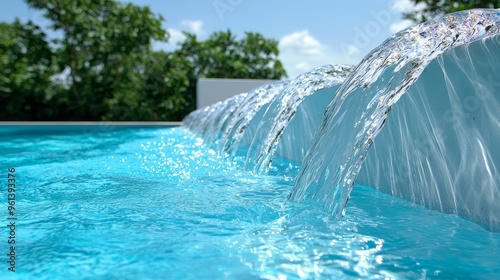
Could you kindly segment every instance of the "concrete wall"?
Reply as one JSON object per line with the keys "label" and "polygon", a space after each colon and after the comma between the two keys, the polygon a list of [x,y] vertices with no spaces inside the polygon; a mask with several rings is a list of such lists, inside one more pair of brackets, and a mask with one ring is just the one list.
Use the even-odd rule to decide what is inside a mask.
{"label": "concrete wall", "polygon": [[246,92],[268,83],[273,82],[273,80],[240,79],[212,79],[200,78],[197,83],[197,108],[201,108],[226,99],[231,97],[240,93]]}

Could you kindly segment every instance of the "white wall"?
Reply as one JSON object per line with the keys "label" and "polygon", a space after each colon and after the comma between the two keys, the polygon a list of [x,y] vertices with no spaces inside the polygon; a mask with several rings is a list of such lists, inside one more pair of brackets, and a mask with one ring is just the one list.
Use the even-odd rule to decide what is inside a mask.
{"label": "white wall", "polygon": [[260,86],[274,81],[272,80],[242,79],[212,79],[200,78],[197,83],[197,109],[210,105],[219,101],[222,101],[240,93],[247,92]]}

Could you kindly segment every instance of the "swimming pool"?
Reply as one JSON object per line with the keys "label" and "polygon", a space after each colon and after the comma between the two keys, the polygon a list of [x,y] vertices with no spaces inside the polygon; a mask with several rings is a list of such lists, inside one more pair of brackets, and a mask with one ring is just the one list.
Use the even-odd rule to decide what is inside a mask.
{"label": "swimming pool", "polygon": [[[242,147],[231,162],[220,158],[195,135],[181,127],[57,126],[2,126],[0,137],[0,162],[5,187],[10,168],[15,168],[16,192],[15,273],[9,271],[7,262],[9,229],[3,226],[0,232],[2,257],[0,279],[315,279],[394,278],[399,279],[467,278],[490,279],[500,276],[500,234],[488,231],[478,225],[455,216],[433,211],[357,184],[352,193],[346,216],[338,220],[329,217],[322,207],[314,204],[285,202],[300,166],[279,158],[275,159],[267,175],[254,175],[243,168],[245,151]],[[6,187],[0,193],[4,223],[8,222]]]}

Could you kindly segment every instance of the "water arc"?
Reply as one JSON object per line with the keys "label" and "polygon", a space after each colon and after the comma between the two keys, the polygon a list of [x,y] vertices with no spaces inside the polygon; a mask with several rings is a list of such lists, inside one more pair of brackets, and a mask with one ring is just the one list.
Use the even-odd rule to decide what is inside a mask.
{"label": "water arc", "polygon": [[452,213],[480,224],[491,230],[500,231],[500,176],[498,172],[500,167],[500,151],[498,144],[500,133],[500,35],[488,38],[455,48],[439,57],[429,65],[412,88],[401,98],[391,111],[385,126],[368,152],[366,161],[360,172],[358,182],[369,185],[393,195],[445,213]]}
{"label": "water arc", "polygon": [[[274,98],[265,111],[256,129],[257,133],[251,139],[247,154],[246,167],[256,173],[263,173],[267,172],[273,157],[280,144],[281,138],[290,124],[302,103],[307,97],[313,94],[318,95],[319,90],[338,87],[352,71],[354,67],[346,65],[326,65],[314,69],[297,77]],[[304,133],[305,127],[301,129],[301,133]],[[309,111],[306,118],[311,117]]]}
{"label": "water arc", "polygon": [[[484,10],[480,9],[450,14],[403,31],[392,36],[369,54],[353,71],[347,69],[339,81],[315,87],[313,75],[301,83],[310,83],[310,91],[302,96],[292,90],[294,81],[285,81],[264,100],[262,91],[256,90],[193,112],[184,121],[184,125],[218,146],[220,153],[228,152],[232,155],[241,142],[249,145],[246,166],[257,173],[264,170],[275,153],[280,156],[303,163],[288,199],[296,201],[311,199],[325,205],[326,209],[335,216],[342,216],[352,188],[356,181],[443,212],[457,214],[493,230],[500,230],[500,208],[495,203],[500,196],[498,170],[500,166],[498,151],[494,144],[500,135],[499,96],[500,15],[498,10]],[[316,128],[303,133],[304,123]],[[286,124],[279,126],[274,125],[284,119]],[[331,100],[326,107],[325,98]],[[284,99],[292,101],[280,103]]]}
{"label": "water arc", "polygon": [[[399,100],[413,85],[431,62],[441,61],[442,54],[457,47],[481,40],[481,45],[488,38],[493,41],[498,38],[500,18],[497,10],[472,10],[445,16],[441,19],[433,20],[406,30],[394,35],[373,51],[358,65],[353,74],[343,84],[328,107],[322,122],[321,130],[308,152],[289,199],[296,201],[311,199],[323,203],[328,211],[337,217],[344,214],[345,206],[349,199],[349,195],[360,171],[369,149],[384,126],[389,113]],[[486,165],[489,174],[493,173],[490,167],[491,158],[483,148],[482,154],[485,158]],[[376,153],[376,161],[390,160],[384,154]],[[380,170],[380,172],[390,174],[390,170]],[[450,86],[449,79],[445,79]],[[493,116],[493,123],[497,119]],[[392,136],[400,137],[396,133]],[[446,156],[441,154],[441,159]]]}
{"label": "water arc", "polygon": [[[219,155],[230,159],[234,157],[238,148],[242,144],[249,146],[247,169],[255,169],[256,173],[265,173],[276,151],[282,156],[293,161],[300,162],[313,136],[320,118],[329,101],[336,90],[353,70],[354,66],[346,65],[324,65],[302,74],[292,80],[279,81],[261,86],[251,91],[239,94],[225,100],[191,112],[183,121],[183,126],[202,136],[204,143],[212,146]],[[289,125],[293,120],[296,114],[303,115],[297,119],[303,124],[299,131],[302,136],[296,139],[301,144],[301,152],[296,152],[298,142],[286,146],[280,138],[285,131],[285,138],[290,141],[296,131],[297,122],[293,125]],[[316,103],[320,99],[323,106],[319,108]],[[314,107],[307,110],[308,105]]]}

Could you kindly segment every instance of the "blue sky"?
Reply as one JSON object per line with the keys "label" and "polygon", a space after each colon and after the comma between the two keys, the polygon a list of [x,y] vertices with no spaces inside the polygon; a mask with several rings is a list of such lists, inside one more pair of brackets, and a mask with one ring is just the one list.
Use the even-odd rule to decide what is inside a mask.
{"label": "blue sky", "polygon": [[[357,64],[367,53],[394,33],[412,24],[402,19],[402,12],[412,8],[410,0],[374,0],[352,1],[319,0],[301,1],[291,0],[287,1],[277,0],[128,0],[121,1],[150,6],[153,12],[162,15],[165,20],[163,24],[170,34],[170,42],[166,44],[155,44],[155,48],[173,49],[183,38],[181,31],[196,33],[200,39],[206,39],[212,32],[230,29],[238,38],[242,38],[247,31],[262,33],[265,37],[279,40],[280,56],[290,78],[318,66],[331,63],[338,64]],[[12,21],[17,17],[23,21],[31,20],[43,26],[48,25],[41,13],[28,7],[22,0],[0,0],[2,8],[0,12],[0,21]]]}

